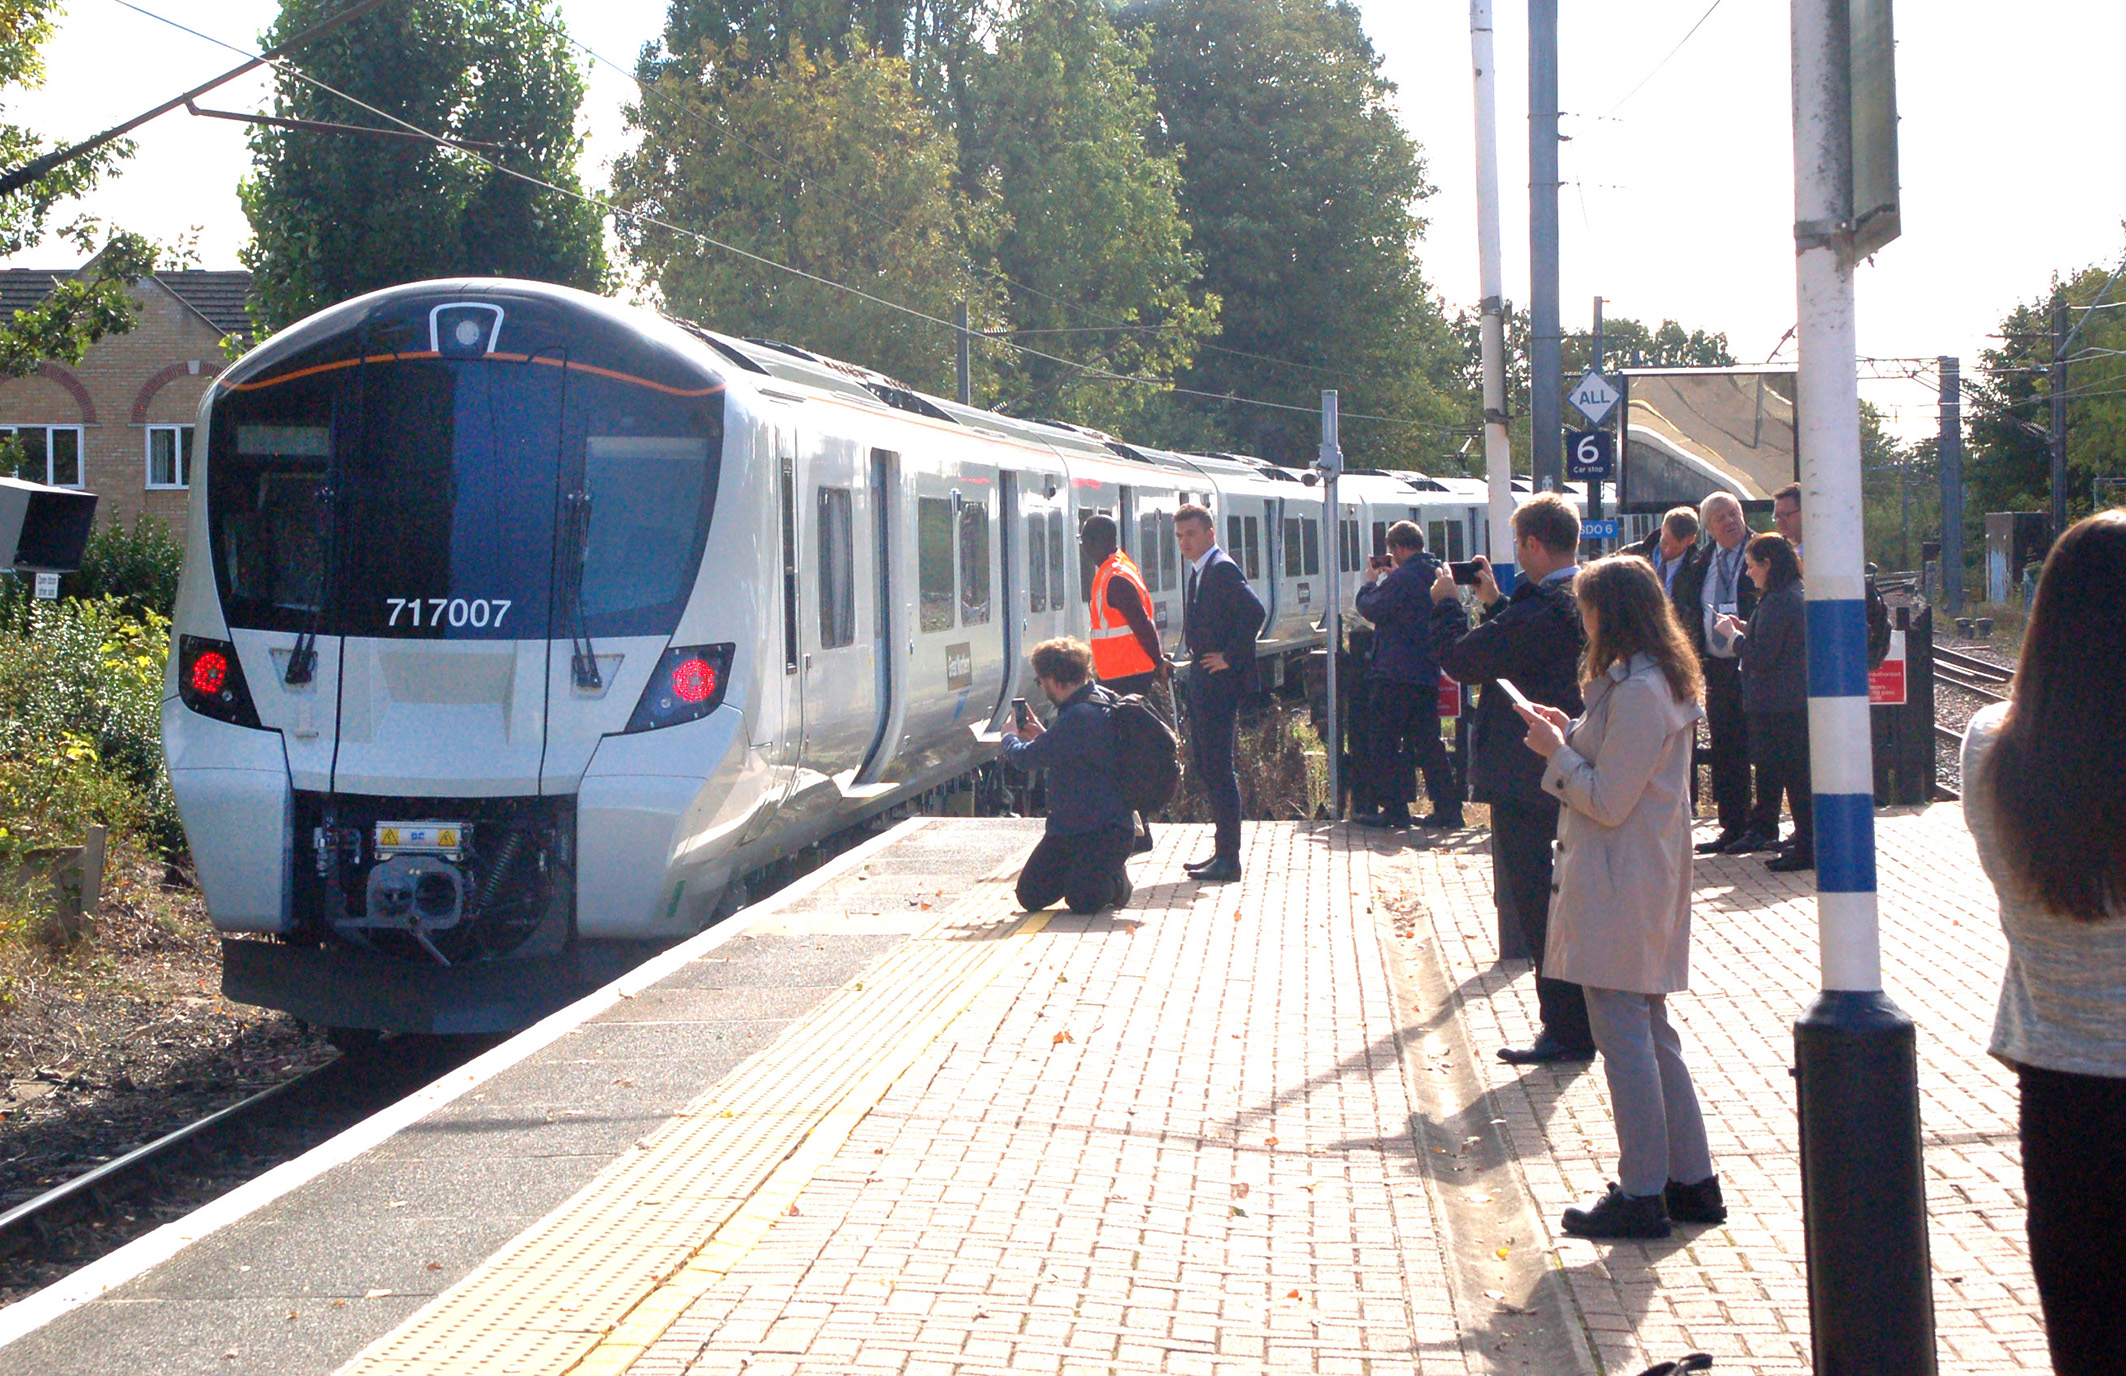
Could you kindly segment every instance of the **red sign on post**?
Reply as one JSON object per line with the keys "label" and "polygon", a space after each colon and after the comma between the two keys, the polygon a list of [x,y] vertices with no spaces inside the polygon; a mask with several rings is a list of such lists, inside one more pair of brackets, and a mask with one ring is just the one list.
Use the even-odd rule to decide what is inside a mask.
{"label": "red sign on post", "polygon": [[1443,672],[1439,675],[1438,690],[1438,712],[1443,721],[1457,719],[1461,713],[1462,693],[1460,684]]}
{"label": "red sign on post", "polygon": [[1868,698],[1870,706],[1899,706],[1907,703],[1907,664],[1906,631],[1892,630],[1888,652],[1881,663],[1868,673]]}

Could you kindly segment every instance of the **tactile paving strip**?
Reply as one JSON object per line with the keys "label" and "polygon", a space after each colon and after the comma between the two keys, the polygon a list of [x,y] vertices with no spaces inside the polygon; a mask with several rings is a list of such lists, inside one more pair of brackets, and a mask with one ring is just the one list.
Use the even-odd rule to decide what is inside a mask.
{"label": "tactile paving strip", "polygon": [[1032,934],[1046,923],[1042,914],[1011,925],[1016,856],[947,909],[929,930],[899,947],[608,1167],[571,1199],[342,1367],[340,1376],[405,1376],[468,1372],[553,1376],[572,1371],[620,1372],[765,1234],[813,1174],[906,1070],[1012,957],[1010,936]]}

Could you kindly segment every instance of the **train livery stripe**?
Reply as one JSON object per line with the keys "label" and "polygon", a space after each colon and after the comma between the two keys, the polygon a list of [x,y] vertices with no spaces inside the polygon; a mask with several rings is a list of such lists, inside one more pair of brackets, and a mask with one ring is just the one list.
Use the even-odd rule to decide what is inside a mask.
{"label": "train livery stripe", "polygon": [[[487,359],[517,363],[527,362],[594,375],[678,397],[697,398],[721,394],[725,389],[721,382],[700,389],[684,389],[660,383],[638,376],[577,361],[522,354],[496,352],[481,356]],[[307,367],[267,378],[229,385],[227,390],[241,392],[265,389],[305,378],[360,365],[433,360],[443,357],[435,351],[408,351],[355,357]]]}

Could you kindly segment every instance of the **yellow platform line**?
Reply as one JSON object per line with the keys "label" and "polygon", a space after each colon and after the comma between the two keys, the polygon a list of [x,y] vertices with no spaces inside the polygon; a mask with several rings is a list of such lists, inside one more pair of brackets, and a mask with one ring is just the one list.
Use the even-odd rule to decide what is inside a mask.
{"label": "yellow platform line", "polygon": [[1014,944],[1002,938],[1039,931],[1047,919],[1036,914],[1005,933],[980,933],[1013,910],[1009,881],[1017,860],[978,883],[924,934],[891,952],[606,1169],[568,1201],[345,1365],[341,1376],[390,1376],[469,1371],[551,1376],[573,1371],[617,1372],[629,1364],[765,1234],[859,1123],[1012,957]]}

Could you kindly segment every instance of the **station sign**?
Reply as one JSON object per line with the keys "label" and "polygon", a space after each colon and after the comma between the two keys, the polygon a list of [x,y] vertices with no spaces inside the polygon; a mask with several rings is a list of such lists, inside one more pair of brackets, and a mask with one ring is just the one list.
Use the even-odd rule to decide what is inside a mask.
{"label": "station sign", "polygon": [[1607,481],[1615,478],[1615,441],[1612,433],[1601,428],[1568,432],[1566,436],[1566,471],[1569,479]]}
{"label": "station sign", "polygon": [[55,572],[41,572],[34,573],[34,597],[38,600],[55,600],[59,597],[60,585],[60,575]]}
{"label": "station sign", "polygon": [[1891,630],[1889,649],[1881,663],[1868,672],[1868,699],[1870,706],[1901,706],[1907,703],[1908,679],[1907,632],[1903,630]]}
{"label": "station sign", "polygon": [[1437,702],[1439,715],[1443,721],[1457,719],[1461,716],[1462,695],[1461,684],[1443,672],[1439,676],[1437,688],[1438,694]]}
{"label": "station sign", "polygon": [[1619,537],[1619,521],[1615,518],[1600,518],[1598,519],[1583,519],[1581,534],[1583,540],[1613,540]]}
{"label": "station sign", "polygon": [[1621,396],[1613,385],[1598,371],[1591,370],[1573,387],[1568,399],[1593,425],[1599,425],[1614,407]]}

